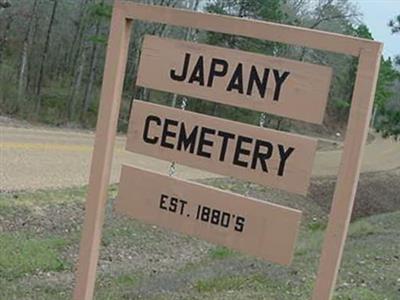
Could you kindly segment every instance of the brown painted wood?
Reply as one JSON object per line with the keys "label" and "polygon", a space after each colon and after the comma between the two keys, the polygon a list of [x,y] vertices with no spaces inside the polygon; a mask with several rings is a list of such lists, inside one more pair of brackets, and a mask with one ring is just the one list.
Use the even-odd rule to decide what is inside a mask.
{"label": "brown painted wood", "polygon": [[365,139],[365,120],[370,116],[370,104],[373,98],[382,44],[378,42],[341,35],[280,24],[214,15],[163,7],[141,5],[126,1],[115,0],[105,68],[101,99],[87,200],[85,221],[81,245],[74,299],[92,300],[101,233],[108,180],[119,109],[129,36],[129,26],[132,19],[200,29],[261,39],[352,55],[360,58],[359,67],[353,100],[342,162],[319,269],[317,281],[312,299],[324,300],[331,299],[340,262],[353,204],[359,171],[360,157]]}
{"label": "brown painted wood", "polygon": [[356,193],[362,160],[362,156],[368,132],[369,124],[374,98],[375,91],[379,70],[381,50],[375,51],[363,50],[360,55],[348,126],[347,129],[345,143],[329,219],[328,225],[325,236],[316,283],[313,294],[313,300],[328,300],[332,298],[350,221]]}
{"label": "brown painted wood", "polygon": [[[185,95],[249,109],[264,112],[315,123],[322,123],[330,87],[332,70],[328,67],[291,60],[213,46],[151,36],[145,36],[138,73],[137,84],[144,87]],[[258,89],[256,82],[250,79],[251,70],[255,67],[257,71],[258,80],[263,80],[264,70],[267,69],[266,92],[264,88]],[[174,80],[171,71],[179,77],[183,72],[186,54],[190,54],[190,62],[184,81]],[[190,78],[192,73],[199,75],[199,71],[193,71],[197,63],[200,56],[203,63],[201,79],[191,82]],[[227,66],[220,63],[212,69],[212,59],[218,59],[227,62]],[[214,68],[218,72],[226,70],[226,76],[212,76]],[[240,80],[233,76],[237,70],[242,70]],[[285,78],[281,84],[277,84],[274,76]],[[242,87],[237,88],[237,83],[242,81]],[[283,77],[286,71],[287,77]]]}
{"label": "brown painted wood", "polygon": [[131,20],[125,20],[123,12],[117,2],[114,7],[112,19],[106,59],[99,112],[89,181],[88,192],[85,207],[85,218],[81,240],[74,293],[74,300],[89,300],[93,298],[93,294],[94,288],[104,214],[105,203],[107,199],[107,189],[108,187],[119,111],[126,63],[127,52],[131,28]]}
{"label": "brown painted wood", "polygon": [[[127,142],[127,150],[165,160],[172,161],[188,166],[257,183],[301,194],[306,194],[308,188],[314,160],[317,142],[315,139],[258,127],[204,115],[135,100],[133,106],[128,133]],[[251,168],[253,154],[255,149],[256,139],[263,140],[271,143],[273,147],[270,159],[266,161],[268,173],[263,170],[259,161],[254,169]],[[194,127],[198,126],[197,139],[191,154],[189,146],[187,152],[184,148],[178,149],[178,138],[182,122],[185,126],[186,134],[190,135]],[[251,138],[252,142],[243,142],[241,147],[251,152],[247,155],[242,153],[238,159],[247,163],[247,168],[233,163],[235,156],[235,151],[239,136]],[[168,131],[174,132],[178,137],[166,137],[166,143],[171,144],[173,149],[161,146],[163,127],[166,123],[164,119],[177,120],[180,124],[168,126]],[[201,150],[210,153],[210,158],[199,155],[200,133],[204,127],[215,130],[215,134],[207,133],[205,139],[212,141],[212,146],[205,145]],[[278,175],[280,159],[278,144],[283,146],[285,151],[291,147],[295,149],[288,157],[285,164],[283,176]],[[161,118],[161,122],[158,126],[154,121],[150,123],[147,137],[158,139],[155,144],[145,142],[143,138],[146,126],[146,121],[149,116],[155,116]],[[229,140],[225,151],[221,151],[223,147],[223,139],[217,135],[220,131],[234,134],[235,137]],[[268,148],[262,147],[261,152],[265,153],[269,152]],[[221,162],[221,152],[225,154]]]}
{"label": "brown painted wood", "polygon": [[[219,190],[211,187],[190,182],[129,166],[123,166],[120,180],[119,191],[115,207],[117,212],[127,215],[149,224],[153,224],[196,237],[280,264],[289,265],[292,259],[297,235],[301,218],[301,212],[297,210]],[[202,219],[202,209],[196,219],[199,205],[206,209]],[[221,225],[221,217],[224,211],[225,226]],[[211,211],[209,216],[206,212],[208,207]],[[215,215],[211,222],[210,214]]]}
{"label": "brown painted wood", "polygon": [[379,42],[318,30],[256,20],[213,14],[195,12],[187,10],[166,7],[136,4],[128,1],[121,1],[126,17],[137,20],[161,23],[178,26],[194,28],[266,40],[312,48],[356,56],[359,56],[361,49],[370,49],[376,52],[379,48]]}

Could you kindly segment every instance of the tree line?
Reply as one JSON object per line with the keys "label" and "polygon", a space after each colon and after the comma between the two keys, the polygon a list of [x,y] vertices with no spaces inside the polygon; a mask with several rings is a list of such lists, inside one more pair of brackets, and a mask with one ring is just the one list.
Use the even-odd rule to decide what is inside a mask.
{"label": "tree line", "polygon": [[[112,10],[112,0],[0,0],[0,113],[33,121],[43,122],[59,126],[95,127],[109,26]],[[354,57],[283,44],[229,35],[151,23],[135,22],[130,45],[119,128],[126,130],[133,99],[138,98],[250,123],[287,130],[319,130],[303,123],[237,108],[223,107],[218,104],[142,88],[135,85],[142,41],[145,34],[180,39],[226,47],[324,65],[331,66],[334,70],[324,127],[335,131],[345,125],[348,116],[357,65],[357,61]],[[368,27],[360,22],[360,13],[349,0],[320,0],[311,2],[304,0],[142,0],[137,2],[187,9],[282,23],[373,39]],[[395,68],[395,62],[389,58],[382,61],[375,102],[373,125],[386,136],[400,136],[400,99],[395,100],[399,90],[399,74]],[[400,18],[388,21],[388,29],[398,35]]]}

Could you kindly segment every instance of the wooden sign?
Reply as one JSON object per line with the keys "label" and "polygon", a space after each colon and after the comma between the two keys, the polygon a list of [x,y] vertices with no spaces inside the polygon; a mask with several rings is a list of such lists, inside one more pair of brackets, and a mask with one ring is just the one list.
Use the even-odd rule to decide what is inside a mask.
{"label": "wooden sign", "polygon": [[[104,214],[111,167],[126,64],[133,20],[171,25],[265,40],[354,56],[359,59],[343,152],[313,295],[313,300],[328,300],[332,298],[353,207],[361,163],[361,157],[366,139],[380,63],[382,44],[374,41],[326,32],[267,22],[134,3],[130,1],[115,0],[108,44],[94,148],[85,209],[85,221],[82,235],[74,296],[74,300],[89,300],[93,298]],[[329,68],[215,47],[147,37],[146,43],[162,49],[145,49],[139,72],[139,83],[150,88],[171,91],[222,103],[270,113],[315,123],[321,123],[331,75]],[[275,135],[263,130],[263,135],[254,129],[254,138],[242,127],[233,122],[233,128],[224,128],[228,122],[213,121],[201,127],[210,125],[241,136],[235,136],[239,151],[239,161],[247,157],[247,166],[253,163],[250,157],[255,151],[256,140],[269,141],[272,145],[271,159],[265,160],[271,173],[252,171],[269,177],[268,184],[289,189],[287,182],[279,186],[286,176],[296,176],[301,171],[299,167],[303,163],[305,176],[309,175],[308,163],[300,162],[304,155],[299,151],[292,152],[285,161],[284,176],[279,176],[276,167],[279,163],[279,145],[307,150],[311,148],[312,141],[282,133]],[[180,190],[172,190],[172,185],[165,186],[169,194],[185,197],[197,205],[201,205],[197,197],[186,193],[185,185],[195,189],[206,189],[195,185],[170,179]],[[268,237],[280,245],[279,236],[289,243],[281,248],[287,255],[291,250],[293,240],[284,236],[284,232],[293,233],[297,225],[286,226],[282,225],[276,227],[278,235]],[[206,195],[215,195],[215,201],[207,202],[207,206],[230,213],[231,206],[226,206],[226,193],[210,190]],[[213,136],[208,130],[203,130],[201,154],[210,153],[209,138]],[[275,222],[293,221],[299,214],[293,210],[281,208],[279,213],[288,215]],[[159,196],[159,205],[170,208],[176,200]],[[161,118],[167,126],[165,141],[167,146],[174,138],[168,129],[174,125]],[[139,190],[131,193],[152,197],[152,191]],[[305,179],[293,189],[304,192]],[[141,176],[133,176],[129,182],[133,187]],[[251,206],[258,201],[241,199],[240,203],[247,203]],[[217,236],[216,229],[210,224],[210,236]],[[169,181],[162,176],[156,174],[158,183]],[[158,63],[154,63],[148,55],[152,50]],[[197,122],[210,121],[209,117],[194,119]],[[243,170],[247,177],[251,173],[244,167],[234,166]],[[266,214],[273,210],[271,204],[267,204]],[[177,224],[178,216],[174,216],[172,224]],[[184,119],[188,127],[195,124]],[[232,168],[224,165],[224,173]],[[266,245],[265,252],[274,250]],[[241,215],[235,211],[235,221]],[[247,218],[254,220],[252,212]],[[241,196],[229,196],[234,200]],[[253,138],[252,143],[244,137]],[[149,125],[158,125],[156,120]],[[159,153],[167,153],[167,148]],[[258,168],[263,164],[258,160]],[[232,241],[231,246],[239,246]],[[187,112],[181,115],[186,118]],[[196,154],[199,148],[197,141]],[[222,207],[216,206],[224,202]]]}
{"label": "wooden sign", "polygon": [[127,141],[127,150],[161,159],[172,161],[192,167],[265,185],[301,194],[307,194],[317,143],[314,139],[217,118],[140,101],[134,101]]}
{"label": "wooden sign", "polygon": [[245,108],[315,123],[322,123],[331,81],[331,68],[307,63],[235,50],[200,44],[149,36],[145,36],[140,62],[137,83],[138,85],[159,90],[181,94]]}
{"label": "wooden sign", "polygon": [[206,186],[185,181],[129,166],[123,166],[120,180],[118,199],[115,206],[117,212],[130,216],[145,223],[157,225],[199,238],[277,263],[287,265],[291,263],[302,212],[270,203],[248,198]]}

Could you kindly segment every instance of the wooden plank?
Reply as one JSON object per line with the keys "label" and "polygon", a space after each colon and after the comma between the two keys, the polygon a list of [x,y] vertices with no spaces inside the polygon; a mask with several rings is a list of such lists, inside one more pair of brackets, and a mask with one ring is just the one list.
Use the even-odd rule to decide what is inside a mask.
{"label": "wooden plank", "polygon": [[133,106],[127,138],[127,150],[165,160],[172,161],[188,166],[219,174],[238,178],[300,194],[307,194],[317,143],[315,139],[253,126],[231,121],[135,100]]}
{"label": "wooden plank", "polygon": [[118,197],[115,207],[117,211],[149,224],[153,224],[196,237],[280,264],[289,265],[292,259],[301,216],[300,211],[222,191],[214,188],[193,183],[129,166],[123,166],[122,170]]}
{"label": "wooden plank", "polygon": [[313,300],[328,300],[332,298],[350,221],[356,193],[364,148],[367,137],[371,113],[374,100],[375,89],[379,71],[381,50],[373,52],[374,51],[363,50],[360,55],[349,120],[341,163],[327,228],[324,241],[316,283],[313,293]]}
{"label": "wooden plank", "polygon": [[374,41],[353,37],[335,33],[281,24],[235,17],[214,14],[194,12],[192,11],[159,6],[143,5],[126,1],[123,1],[119,3],[123,8],[126,17],[138,20],[199,29],[266,40],[312,48],[356,56],[359,56],[361,49],[368,49],[375,51],[379,49],[381,43]]}
{"label": "wooden plank", "polygon": [[315,123],[322,123],[330,87],[332,69],[327,67],[280,58],[218,47],[150,36],[145,36],[141,56],[138,73],[137,84],[144,87],[180,94],[245,108]]}
{"label": "wooden plank", "polygon": [[85,208],[85,218],[80,246],[79,256],[74,293],[74,300],[91,300],[93,296],[101,235],[104,216],[104,211],[107,195],[116,131],[126,64],[127,53],[131,29],[132,20],[125,20],[123,12],[118,5],[115,4],[112,17],[104,74],[93,154],[92,159],[88,190]]}

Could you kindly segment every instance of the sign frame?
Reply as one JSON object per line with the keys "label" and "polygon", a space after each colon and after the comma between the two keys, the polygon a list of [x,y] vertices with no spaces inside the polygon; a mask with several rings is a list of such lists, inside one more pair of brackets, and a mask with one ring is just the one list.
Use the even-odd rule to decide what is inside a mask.
{"label": "sign frame", "polygon": [[332,33],[280,24],[196,12],[166,7],[143,5],[121,0],[115,0],[110,29],[94,146],[85,209],[85,218],[81,240],[74,292],[74,300],[89,300],[93,298],[102,228],[116,134],[130,37],[134,20],[159,23],[236,35],[289,44],[350,55],[358,58],[358,65],[349,118],[341,161],[327,228],[325,234],[318,272],[312,298],[314,300],[328,300],[332,298],[350,221],[360,170],[363,150],[367,136],[380,64],[381,54],[383,45],[379,42]]}

